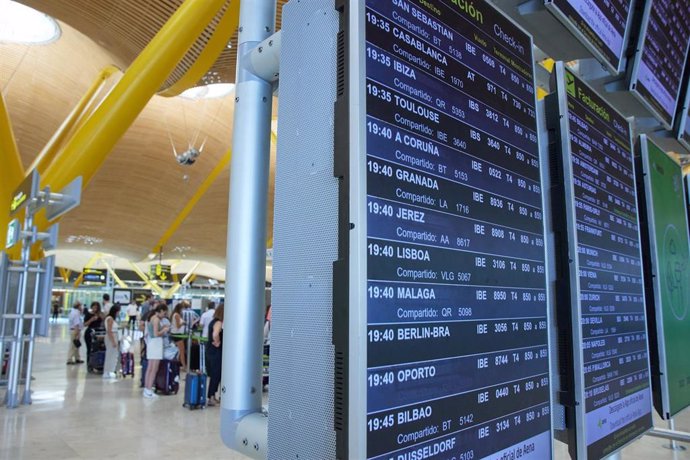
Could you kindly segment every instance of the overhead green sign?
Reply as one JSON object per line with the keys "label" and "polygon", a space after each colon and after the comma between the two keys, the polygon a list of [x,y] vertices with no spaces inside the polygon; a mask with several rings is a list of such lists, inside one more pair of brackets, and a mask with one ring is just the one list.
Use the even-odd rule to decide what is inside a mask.
{"label": "overhead green sign", "polygon": [[20,234],[20,224],[18,219],[14,219],[9,222],[6,240],[6,244],[5,248],[8,249],[14,246],[18,242]]}
{"label": "overhead green sign", "polygon": [[688,229],[682,171],[678,163],[643,135],[641,139],[641,150],[643,166],[646,209],[651,257],[651,278],[648,270],[646,276],[653,292],[647,292],[647,305],[650,318],[650,348],[653,373],[652,379],[655,392],[655,406],[662,417],[669,418],[690,404],[690,245],[688,239]]}

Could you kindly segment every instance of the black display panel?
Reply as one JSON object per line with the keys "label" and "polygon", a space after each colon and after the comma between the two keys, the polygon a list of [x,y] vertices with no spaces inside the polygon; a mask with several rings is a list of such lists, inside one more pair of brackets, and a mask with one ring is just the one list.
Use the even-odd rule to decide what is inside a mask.
{"label": "black display panel", "polygon": [[632,8],[633,0],[546,0],[546,5],[592,52],[598,60],[605,64],[614,73],[620,73],[628,36],[628,28],[632,15]]}
{"label": "black display panel", "polygon": [[569,448],[574,459],[599,459],[611,455],[652,427],[649,361],[634,170],[630,123],[559,62],[555,74],[555,91],[546,98],[547,120],[550,133],[556,141],[550,156],[557,269],[556,301],[559,336],[563,339],[559,367],[562,385],[562,402],[566,407]]}
{"label": "black display panel", "polygon": [[367,0],[365,9],[367,225],[367,459],[453,458],[466,460],[487,457],[548,459],[552,452],[544,231],[531,38],[486,2]]}
{"label": "black display panel", "polygon": [[690,151],[690,77],[689,75],[688,86],[683,104],[680,111],[679,111],[676,134],[677,139],[686,150]]}
{"label": "black display panel", "polygon": [[673,126],[676,109],[681,89],[681,82],[690,39],[690,0],[647,0],[637,52],[631,77],[630,89],[664,126],[668,130]]}

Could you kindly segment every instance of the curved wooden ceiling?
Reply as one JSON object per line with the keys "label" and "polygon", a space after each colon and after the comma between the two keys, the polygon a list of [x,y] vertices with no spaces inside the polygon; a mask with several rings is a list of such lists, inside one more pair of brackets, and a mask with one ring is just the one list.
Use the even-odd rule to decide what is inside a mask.
{"label": "curved wooden ceiling", "polygon": [[[124,69],[128,66],[181,4],[182,0],[19,0],[17,1],[45,13],[73,27],[87,36],[112,54],[114,59],[112,63]],[[212,35],[218,23],[231,2],[240,0],[227,0],[225,4],[165,83],[164,89],[179,80],[195,61]],[[229,41],[229,47],[224,50],[207,74],[213,82],[231,82],[235,81],[237,30]],[[280,29],[282,6],[288,0],[278,0],[276,30]]]}
{"label": "curved wooden ceiling", "polygon": [[[115,148],[83,193],[81,205],[63,218],[60,225],[60,248],[97,250],[134,260],[145,258],[231,145],[233,95],[221,99],[193,101],[178,97],[172,98],[154,97]],[[182,0],[23,0],[21,2],[59,19],[63,33],[60,39],[50,44],[33,46],[0,43],[0,89],[4,95],[25,168],[30,164],[89,86],[101,69],[111,63],[126,69]],[[229,171],[224,171],[164,247],[164,253],[177,249],[171,256],[202,260],[224,266],[229,180]],[[189,141],[197,136],[197,147],[207,138],[203,153],[193,166],[179,166],[173,157],[170,136],[179,151],[185,150]],[[226,50],[210,71],[223,72],[222,81],[234,81],[235,46]],[[180,64],[167,84],[172,84],[195,61],[193,57]],[[272,202],[273,188],[271,183],[269,210],[268,235],[272,234]],[[85,244],[83,238],[67,243],[70,236],[84,236],[97,244]]]}

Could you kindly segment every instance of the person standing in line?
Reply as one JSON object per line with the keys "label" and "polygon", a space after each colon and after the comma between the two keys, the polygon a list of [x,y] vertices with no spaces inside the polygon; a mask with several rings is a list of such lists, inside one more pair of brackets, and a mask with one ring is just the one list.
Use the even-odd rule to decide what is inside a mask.
{"label": "person standing in line", "polygon": [[150,310],[152,309],[153,305],[153,295],[149,292],[146,296],[145,300],[142,304],[141,307],[140,316],[142,319],[146,318]]}
{"label": "person standing in line", "polygon": [[208,305],[207,311],[202,314],[200,320],[200,324],[202,328],[202,337],[208,338],[208,327],[210,323],[213,319],[215,312],[216,305],[215,302],[210,302]]}
{"label": "person standing in line", "polygon": [[143,391],[143,397],[147,399],[154,399],[158,397],[153,391],[153,386],[160,362],[163,357],[163,337],[169,330],[168,326],[161,327],[161,320],[167,315],[168,309],[166,304],[162,303],[155,308],[154,312],[146,326],[147,330],[147,355],[148,363],[145,378],[145,387]]}
{"label": "person standing in line", "polygon": [[215,406],[220,402],[215,395],[218,390],[222,375],[222,351],[223,333],[224,305],[220,304],[215,310],[213,319],[209,325],[209,340],[206,345],[206,365],[208,374],[210,379],[208,388],[207,401],[207,406]]}
{"label": "person standing in line", "polygon": [[119,355],[119,344],[118,331],[119,327],[117,319],[121,308],[118,302],[110,308],[108,315],[105,319],[105,325],[106,335],[105,339],[106,349],[106,353],[103,376],[104,379],[116,379],[117,377],[116,371],[117,363],[117,359]]}
{"label": "person standing in line", "polygon": [[[171,334],[180,335],[185,334],[186,330],[185,328],[186,322],[182,319],[182,314],[184,307],[184,303],[180,302],[175,307],[171,319],[171,327],[170,332]],[[172,337],[172,339],[177,346],[179,359],[182,373],[186,371],[186,367],[185,339],[181,337]]]}
{"label": "person standing in line", "polygon": [[70,343],[67,361],[67,365],[84,363],[84,361],[80,359],[79,348],[75,345],[80,342],[80,337],[83,326],[83,322],[81,314],[82,312],[82,307],[81,302],[75,301],[73,307],[68,316],[70,333]]}
{"label": "person standing in line", "polygon": [[188,329],[194,329],[199,322],[200,317],[191,307],[191,303],[187,301],[182,301],[183,309],[182,314],[182,318],[185,323],[186,327],[185,334],[190,330]]}
{"label": "person standing in line", "polygon": [[128,305],[126,313],[127,313],[128,317],[128,329],[134,330],[136,323],[138,310],[138,306],[134,300],[133,299],[129,305]]}
{"label": "person standing in line", "polygon": [[103,324],[103,315],[101,311],[101,307],[99,302],[95,301],[90,304],[90,310],[87,310],[84,314],[84,321],[83,325],[85,328],[84,341],[86,345],[86,359],[88,360],[91,354],[94,345],[93,342],[97,330],[102,330]]}

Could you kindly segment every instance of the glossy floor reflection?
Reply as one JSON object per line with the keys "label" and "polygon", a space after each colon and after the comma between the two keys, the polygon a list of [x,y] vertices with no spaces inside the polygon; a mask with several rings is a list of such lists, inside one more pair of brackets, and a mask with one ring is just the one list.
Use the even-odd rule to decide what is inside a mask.
{"label": "glossy floor reflection", "polygon": [[[236,460],[247,458],[226,448],[219,438],[219,408],[191,411],[182,407],[182,391],[176,396],[162,397],[157,401],[144,400],[139,389],[139,368],[135,379],[129,378],[113,382],[104,382],[99,375],[88,374],[85,365],[65,366],[68,336],[65,323],[51,326],[51,337],[39,339],[37,343],[33,389],[33,405],[10,410],[0,406],[0,460],[35,459],[63,460],[72,459],[213,459]],[[690,445],[686,451],[673,451],[665,447],[669,442],[658,438],[645,437],[623,450],[622,460],[663,460],[690,459]],[[676,416],[676,430],[690,432],[690,409]],[[565,445],[556,442],[556,459],[569,459]],[[657,418],[655,422],[658,427],[667,427],[666,423]],[[0,395],[4,396],[4,388],[0,388]]]}
{"label": "glossy floor reflection", "polygon": [[[66,325],[51,325],[51,337],[39,339],[37,344],[33,388],[33,404],[15,409],[0,408],[0,460],[35,459],[144,459],[163,458],[167,460],[188,459],[244,459],[245,457],[230,450],[221,443],[219,432],[219,409],[215,407],[194,411],[182,407],[183,392],[154,401],[142,399],[139,383],[140,369],[137,367],[135,378],[120,379],[114,382],[103,381],[100,375],[87,374],[86,365],[65,366],[68,338]],[[5,389],[0,387],[0,395],[4,396]]]}

